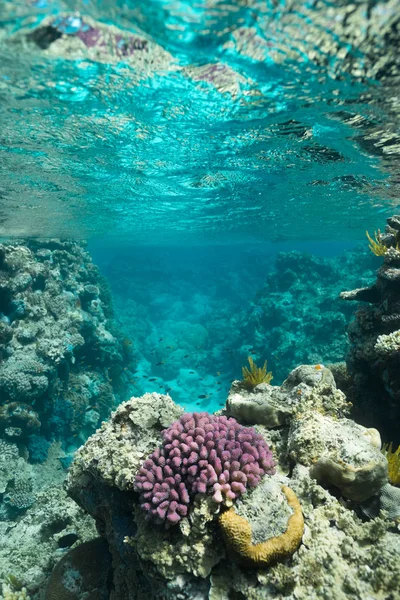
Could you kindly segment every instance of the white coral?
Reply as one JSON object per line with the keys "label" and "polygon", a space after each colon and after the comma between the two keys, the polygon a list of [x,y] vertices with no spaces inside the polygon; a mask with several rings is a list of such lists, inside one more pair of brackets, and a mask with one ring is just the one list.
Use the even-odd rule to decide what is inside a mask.
{"label": "white coral", "polygon": [[0,600],[30,600],[30,596],[29,596],[25,587],[17,591],[13,590],[11,586],[7,583],[3,583],[2,588],[2,595],[0,598]]}
{"label": "white coral", "polygon": [[381,335],[378,337],[374,347],[375,351],[379,354],[384,355],[389,353],[398,352],[400,351],[400,330],[387,334]]}

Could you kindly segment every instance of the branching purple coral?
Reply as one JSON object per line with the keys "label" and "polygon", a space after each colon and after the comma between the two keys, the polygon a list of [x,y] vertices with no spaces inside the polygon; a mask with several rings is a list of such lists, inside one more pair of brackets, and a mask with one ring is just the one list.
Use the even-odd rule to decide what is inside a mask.
{"label": "branching purple coral", "polygon": [[270,449],[262,437],[253,428],[240,425],[235,419],[208,414],[209,413],[186,413],[163,432],[162,446],[156,449],[144,463],[135,478],[135,490],[140,493],[140,502],[148,517],[160,522],[175,524],[187,514],[191,496],[197,493],[208,493],[212,495],[215,502],[230,505],[238,497],[245,493],[247,488],[254,488],[265,474],[273,474],[275,464]]}

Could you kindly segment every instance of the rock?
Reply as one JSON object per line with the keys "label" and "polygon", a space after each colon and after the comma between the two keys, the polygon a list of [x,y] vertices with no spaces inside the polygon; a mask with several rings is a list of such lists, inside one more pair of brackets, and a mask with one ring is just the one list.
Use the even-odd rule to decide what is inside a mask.
{"label": "rock", "polygon": [[155,393],[145,395],[140,398],[133,398],[127,402],[121,404],[112,415],[111,421],[104,423],[98,431],[90,437],[86,444],[78,450],[68,476],[69,492],[74,498],[80,498],[88,475],[109,486],[114,486],[122,491],[132,491],[135,474],[141,464],[159,443],[161,439],[160,432],[182,415],[183,409],[174,403],[169,396]]}
{"label": "rock", "polygon": [[380,451],[379,436],[376,430],[372,432],[348,419],[337,419],[317,413],[306,412],[293,420],[290,428],[288,444],[289,454],[292,459],[302,464],[310,466],[310,473],[322,486],[336,486],[345,497],[355,501],[361,502],[377,493],[387,483],[388,473],[387,460]]}
{"label": "rock", "polygon": [[[348,409],[348,404],[342,392],[337,390],[333,375],[329,369],[320,364],[315,365],[302,365],[293,370],[280,387],[264,383],[257,386],[250,391],[246,389],[241,381],[233,381],[226,404],[226,414],[235,418],[244,423],[263,425],[270,428],[279,427],[288,423],[294,411],[301,401],[304,405],[305,396],[309,397],[309,403],[314,410],[321,410],[338,414]],[[316,394],[311,390],[318,390]]]}
{"label": "rock", "polygon": [[[236,597],[252,600],[268,600],[284,596],[291,600],[363,598],[375,597],[377,588],[382,597],[390,597],[391,590],[397,589],[400,575],[397,557],[400,547],[399,535],[393,532],[393,522],[379,516],[368,522],[360,521],[348,500],[338,499],[339,489],[332,490],[332,474],[338,466],[343,468],[341,475],[342,494],[348,493],[353,497],[365,496],[365,481],[379,495],[377,488],[385,483],[386,460],[379,450],[379,433],[366,429],[341,416],[348,406],[344,394],[335,388],[328,373],[319,382],[315,380],[313,366],[289,376],[285,392],[279,388],[282,399],[293,411],[288,424],[268,431],[265,425],[256,425],[257,431],[272,441],[272,448],[279,464],[286,463],[289,452],[292,463],[289,477],[277,474],[262,480],[258,486],[241,497],[229,510],[237,511],[237,516],[250,524],[251,554],[258,553],[258,545],[286,536],[284,548],[293,548],[291,558],[283,563],[265,565],[252,561],[246,566],[232,560],[232,544],[221,535],[220,520],[224,515],[210,496],[199,494],[194,497],[188,516],[169,528],[146,520],[146,513],[139,505],[139,496],[131,488],[139,464],[160,444],[162,428],[166,427],[183,412],[168,395],[146,394],[140,398],[134,398],[120,406],[109,421],[77,452],[68,476],[67,487],[69,494],[96,519],[97,526],[112,555],[112,577],[110,600],[218,600]],[[300,507],[306,524],[301,546],[297,549],[302,535],[293,538],[290,520]],[[330,460],[328,474],[322,477],[326,490],[310,474],[319,457]],[[364,469],[367,475],[361,479],[352,472],[375,461],[376,468]],[[290,503],[282,484],[292,491]],[[249,526],[244,540],[248,549]],[[68,528],[66,536],[76,529]]]}
{"label": "rock", "polygon": [[354,417],[364,425],[378,427],[386,442],[396,441],[398,437],[398,424],[400,416],[400,267],[399,233],[396,227],[400,218],[398,214],[388,219],[386,228],[380,239],[386,250],[381,258],[383,265],[378,269],[375,283],[368,288],[341,293],[341,298],[349,300],[362,300],[368,303],[359,308],[348,328],[348,334],[351,346],[346,359],[348,370],[353,382],[349,394],[354,405]]}
{"label": "rock", "polygon": [[301,365],[292,371],[282,385],[282,391],[285,392],[292,391],[298,384],[303,383],[310,387],[315,387],[323,385],[330,386],[336,388],[335,380],[330,370],[320,363],[316,365]]}
{"label": "rock", "polygon": [[235,418],[244,423],[251,424],[260,424],[270,427],[277,427],[287,423],[293,409],[285,402],[285,395],[281,393],[279,387],[272,386],[268,384],[261,384],[257,386],[251,391],[246,390],[242,385],[240,381],[234,381],[231,387],[226,404],[226,414]]}
{"label": "rock", "polygon": [[92,600],[108,600],[110,593],[108,587],[111,568],[111,559],[106,542],[100,538],[83,543],[67,553],[55,567],[49,580],[46,591],[45,600],[81,600],[85,598]]}

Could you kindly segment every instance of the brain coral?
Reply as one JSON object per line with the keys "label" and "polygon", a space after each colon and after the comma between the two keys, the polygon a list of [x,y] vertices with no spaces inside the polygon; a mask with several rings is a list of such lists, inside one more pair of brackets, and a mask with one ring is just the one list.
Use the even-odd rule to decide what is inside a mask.
{"label": "brain coral", "polygon": [[140,502],[148,517],[160,523],[176,524],[187,514],[190,496],[197,493],[211,493],[215,502],[231,506],[234,499],[245,493],[247,487],[255,487],[265,473],[274,474],[274,463],[271,451],[261,435],[257,434],[254,429],[240,425],[235,419],[203,413],[186,413],[163,432],[163,441],[161,447],[156,449],[144,463],[135,478],[135,490],[140,493]]}

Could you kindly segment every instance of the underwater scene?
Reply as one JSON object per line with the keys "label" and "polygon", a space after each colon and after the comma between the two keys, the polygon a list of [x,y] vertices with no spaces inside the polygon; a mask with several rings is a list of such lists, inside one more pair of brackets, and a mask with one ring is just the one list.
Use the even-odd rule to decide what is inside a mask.
{"label": "underwater scene", "polygon": [[0,600],[400,600],[400,0],[0,0]]}

